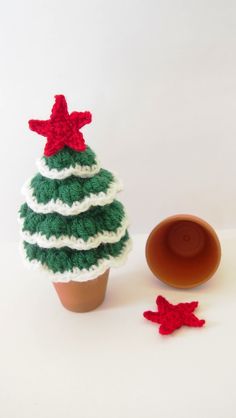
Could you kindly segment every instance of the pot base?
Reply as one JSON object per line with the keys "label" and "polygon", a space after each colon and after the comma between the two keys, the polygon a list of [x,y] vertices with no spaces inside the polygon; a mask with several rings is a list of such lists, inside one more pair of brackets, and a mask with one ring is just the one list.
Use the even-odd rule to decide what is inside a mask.
{"label": "pot base", "polygon": [[221,255],[221,248],[219,240],[215,231],[207,222],[193,215],[179,214],[165,219],[154,228],[150,234],[146,243],[146,259],[149,267],[155,276],[165,283],[176,288],[192,288],[205,282],[211,278],[216,271],[220,263]]}
{"label": "pot base", "polygon": [[109,273],[109,268],[101,275],[94,279],[83,282],[70,281],[65,283],[61,282],[53,282],[54,287],[63,306],[68,310],[79,313],[86,312],[96,309],[104,300],[105,296]]}

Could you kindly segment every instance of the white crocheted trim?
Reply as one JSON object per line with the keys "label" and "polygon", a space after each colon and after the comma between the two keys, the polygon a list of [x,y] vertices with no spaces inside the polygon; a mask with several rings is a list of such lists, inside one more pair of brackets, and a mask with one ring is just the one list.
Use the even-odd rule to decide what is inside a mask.
{"label": "white crocheted trim", "polygon": [[40,173],[45,177],[52,179],[60,179],[58,180],[64,179],[72,175],[77,176],[84,178],[92,177],[100,171],[101,165],[100,167],[100,163],[96,158],[96,163],[91,166],[87,166],[89,165],[83,166],[78,164],[74,167],[65,168],[61,170],[54,169],[50,169],[47,165],[44,159],[45,158],[41,158],[36,161],[36,163],[37,167]]}
{"label": "white crocheted trim", "polygon": [[36,233],[32,234],[28,231],[22,230],[24,222],[24,218],[19,218],[19,222],[21,227],[21,235],[23,240],[31,244],[36,244],[43,248],[57,248],[68,247],[72,249],[79,250],[88,250],[93,248],[97,248],[101,243],[114,243],[119,241],[124,235],[129,225],[128,217],[125,215],[121,225],[116,231],[104,231],[97,234],[91,237],[86,241],[81,238],[71,237],[64,235],[57,239],[56,236],[52,236],[47,240],[46,236],[40,233]]}
{"label": "white crocheted trim", "polygon": [[77,215],[88,210],[92,206],[103,206],[110,203],[114,200],[117,193],[122,190],[122,186],[121,182],[118,178],[114,177],[106,192],[101,192],[97,194],[91,194],[80,201],[76,201],[70,206],[59,199],[55,200],[50,200],[47,204],[39,203],[36,198],[33,194],[33,189],[31,185],[32,178],[29,179],[22,188],[22,192],[25,197],[26,201],[28,205],[34,212],[39,213],[48,213],[55,212],[59,213],[64,216]]}
{"label": "white crocheted trim", "polygon": [[79,268],[75,268],[71,271],[62,273],[54,273],[44,264],[36,260],[30,261],[27,259],[26,252],[21,242],[21,252],[23,252],[23,256],[27,266],[34,269],[39,269],[45,273],[54,282],[68,282],[72,280],[80,282],[86,281],[94,279],[105,272],[108,268],[117,267],[121,266],[126,260],[127,256],[130,251],[132,247],[132,242],[130,238],[126,243],[121,254],[117,257],[112,257],[111,255],[109,259],[101,259],[98,261],[98,265],[94,265],[88,270],[85,269],[81,270]]}

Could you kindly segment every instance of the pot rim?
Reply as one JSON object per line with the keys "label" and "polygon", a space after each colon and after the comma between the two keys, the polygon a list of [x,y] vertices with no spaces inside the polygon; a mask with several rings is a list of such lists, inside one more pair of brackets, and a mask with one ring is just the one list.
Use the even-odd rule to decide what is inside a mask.
{"label": "pot rim", "polygon": [[183,288],[182,285],[174,284],[170,284],[167,279],[160,277],[158,271],[154,269],[152,263],[150,263],[149,254],[149,248],[152,244],[152,240],[153,240],[160,229],[164,226],[175,222],[186,221],[193,222],[202,227],[205,232],[210,235],[214,242],[216,246],[218,254],[218,258],[217,262],[214,267],[214,268],[208,276],[193,285],[191,284],[184,286],[184,288],[191,288],[199,285],[204,283],[210,279],[217,270],[219,266],[221,261],[222,251],[220,241],[216,232],[212,226],[206,221],[196,215],[181,213],[179,214],[171,215],[164,219],[155,226],[151,231],[147,239],[145,247],[145,254],[147,263],[149,267],[153,274],[163,282],[173,287],[178,288]]}

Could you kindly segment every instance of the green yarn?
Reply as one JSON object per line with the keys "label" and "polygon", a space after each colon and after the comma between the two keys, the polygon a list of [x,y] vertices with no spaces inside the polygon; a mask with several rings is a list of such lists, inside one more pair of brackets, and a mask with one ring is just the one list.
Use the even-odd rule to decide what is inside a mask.
{"label": "green yarn", "polygon": [[43,157],[44,160],[49,169],[56,169],[60,171],[65,168],[74,167],[78,164],[82,166],[91,166],[96,164],[96,156],[94,152],[91,148],[87,146],[86,150],[82,152],[78,152],[68,147],[64,147],[64,148],[54,155],[49,157]]}
{"label": "green yarn", "polygon": [[[78,201],[82,201],[86,197],[87,197],[91,194],[97,194],[101,192],[106,192],[113,180],[113,175],[108,171],[104,169],[100,169],[99,173],[89,178],[83,178],[75,176],[71,176],[61,180],[50,179],[43,176],[39,173],[36,174],[31,181],[31,186],[33,189],[33,194],[36,198],[38,203],[47,204],[51,200],[55,200],[60,199],[64,203],[70,206],[72,206],[74,202]],[[77,154],[83,154],[82,152]]]}
{"label": "green yarn", "polygon": [[121,226],[122,221],[124,218],[124,209],[122,204],[119,201],[115,200],[110,204],[103,206],[92,207],[87,211],[75,216],[63,216],[55,212],[46,214],[36,213],[24,202],[19,211],[21,219],[23,217],[23,231],[28,231],[30,234],[39,233],[48,239],[52,236],[59,238],[64,235],[71,237],[72,236],[76,238],[81,238],[85,241],[99,233],[101,233],[105,231],[114,232]]}
{"label": "green yarn", "polygon": [[102,244],[98,247],[94,249],[83,251],[79,251],[64,247],[60,249],[45,249],[41,248],[37,245],[33,245],[28,243],[24,241],[24,246],[26,253],[27,258],[31,261],[36,260],[47,266],[53,273],[71,271],[75,268],[84,269],[88,270],[90,268],[94,265],[98,265],[98,261],[101,259],[108,259],[111,257],[117,257],[121,254],[124,247],[126,243],[129,238],[128,231],[117,243],[111,244]]}
{"label": "green yarn", "polygon": [[[38,261],[52,273],[66,273],[78,268],[78,278],[91,269],[93,270],[100,266],[100,261],[117,258],[122,255],[129,239],[128,231],[119,239],[118,229],[122,226],[122,234],[125,227],[125,212],[122,204],[114,199],[112,203],[101,206],[90,206],[87,211],[74,216],[64,216],[57,212],[43,213],[34,212],[25,202],[18,211],[22,220],[22,229],[25,233],[24,240],[25,255],[29,261]],[[32,207],[37,207],[36,203],[46,205],[51,201],[56,203],[55,207],[65,205],[72,206],[75,202],[79,203],[93,195],[99,195],[103,198],[106,194],[114,196],[118,188],[118,183],[111,172],[101,168],[98,173],[91,177],[70,176],[60,179],[50,179],[37,172],[30,182],[30,191],[27,185],[26,192],[27,200]],[[88,167],[96,166],[95,172],[99,169],[95,153],[88,146],[84,152],[76,152],[67,146],[51,157],[43,156],[40,163],[46,173],[45,166],[50,170],[55,169],[59,171],[64,169],[73,168],[77,166]],[[81,239],[89,244],[89,240],[99,234],[113,233],[112,238],[118,242],[112,243],[102,243],[98,245],[101,240],[93,241],[97,247],[92,249],[90,244],[83,247],[88,250],[77,250],[65,246],[61,248],[43,248],[36,244],[29,244],[32,239],[29,234],[39,234],[37,239],[39,243],[41,237],[50,240],[51,236],[59,240],[63,236],[70,238],[72,242]],[[89,202],[96,204],[96,198]],[[104,202],[101,198],[98,203]],[[68,240],[63,241],[68,245]],[[49,209],[54,208],[52,204]]]}

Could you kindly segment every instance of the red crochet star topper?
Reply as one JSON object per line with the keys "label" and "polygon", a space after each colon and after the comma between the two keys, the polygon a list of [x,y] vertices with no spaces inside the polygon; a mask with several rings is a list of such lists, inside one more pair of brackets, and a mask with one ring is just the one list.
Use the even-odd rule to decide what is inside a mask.
{"label": "red crochet star topper", "polygon": [[87,111],[83,112],[77,112],[75,111],[70,114],[68,113],[66,100],[64,95],[55,95],[55,103],[52,109],[52,112],[49,120],[29,120],[29,126],[31,130],[36,132],[41,135],[47,137],[47,142],[44,151],[44,155],[48,157],[53,155],[63,148],[65,146],[67,146],[78,152],[86,150],[86,145],[82,134],[79,130],[85,125],[91,122],[92,118],[91,113]]}
{"label": "red crochet star topper", "polygon": [[164,335],[171,334],[175,330],[179,328],[184,325],[191,327],[201,327],[205,324],[205,320],[199,320],[192,312],[197,308],[198,304],[196,301],[188,303],[181,303],[174,305],[170,303],[162,296],[157,296],[156,303],[158,308],[158,312],[147,311],[143,313],[144,317],[149,320],[156,323],[161,324],[159,328],[159,333]]}

